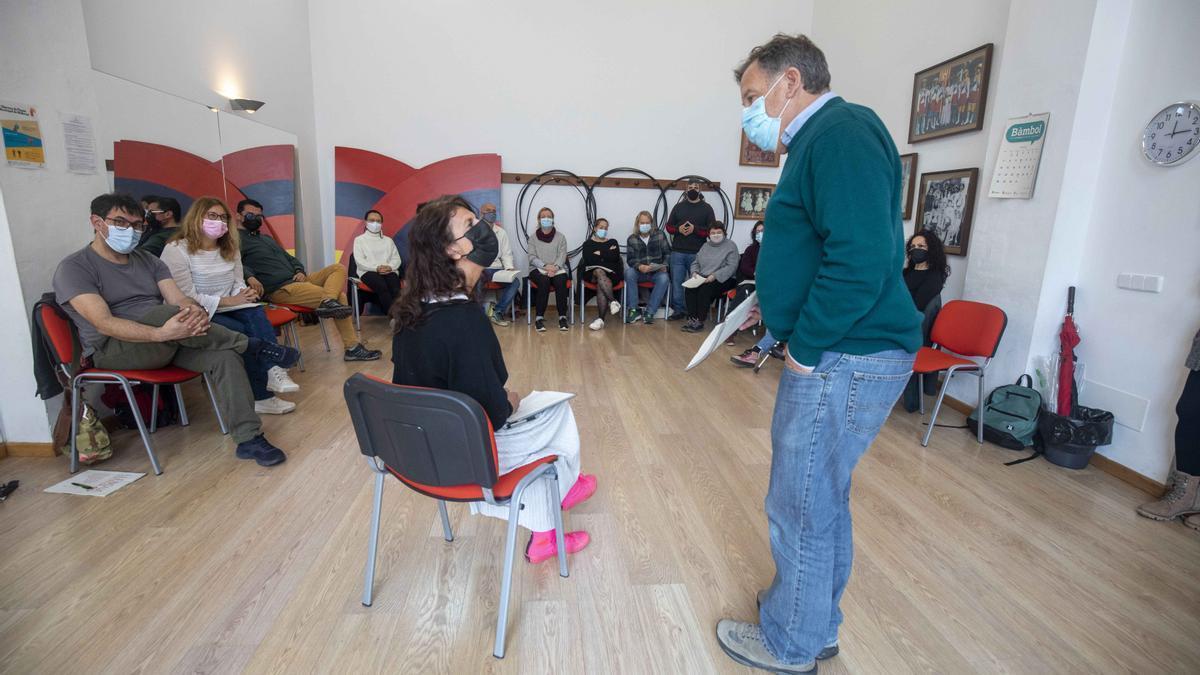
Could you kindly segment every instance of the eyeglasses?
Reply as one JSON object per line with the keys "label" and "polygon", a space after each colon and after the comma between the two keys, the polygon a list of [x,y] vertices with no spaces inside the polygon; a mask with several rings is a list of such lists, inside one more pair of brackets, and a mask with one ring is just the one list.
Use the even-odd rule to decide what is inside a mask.
{"label": "eyeglasses", "polygon": [[114,218],[105,218],[106,221],[111,223],[117,227],[124,228],[132,228],[135,232],[140,233],[144,232],[146,228],[144,220],[132,221],[119,217]]}
{"label": "eyeglasses", "polygon": [[205,214],[204,218],[210,220],[218,220],[226,224],[228,224],[230,220],[229,216],[226,214],[222,214],[210,211]]}

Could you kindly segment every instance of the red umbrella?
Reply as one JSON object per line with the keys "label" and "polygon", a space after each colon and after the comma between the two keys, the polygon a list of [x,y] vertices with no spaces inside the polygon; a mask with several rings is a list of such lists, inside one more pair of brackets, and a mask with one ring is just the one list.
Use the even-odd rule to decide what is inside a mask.
{"label": "red umbrella", "polygon": [[1073,407],[1072,403],[1074,391],[1074,368],[1075,364],[1074,349],[1080,342],[1079,334],[1073,320],[1073,311],[1076,288],[1071,286],[1068,292],[1068,308],[1060,333],[1060,351],[1057,411],[1059,415],[1070,417]]}

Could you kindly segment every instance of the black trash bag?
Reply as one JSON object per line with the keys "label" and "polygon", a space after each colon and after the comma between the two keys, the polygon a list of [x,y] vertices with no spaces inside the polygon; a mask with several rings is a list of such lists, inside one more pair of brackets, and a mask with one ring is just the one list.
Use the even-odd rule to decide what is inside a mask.
{"label": "black trash bag", "polygon": [[1041,411],[1038,421],[1038,449],[1050,462],[1066,468],[1079,469],[1086,467],[1097,447],[1111,443],[1114,418],[1112,412],[1075,405],[1072,416],[1067,417],[1045,410]]}

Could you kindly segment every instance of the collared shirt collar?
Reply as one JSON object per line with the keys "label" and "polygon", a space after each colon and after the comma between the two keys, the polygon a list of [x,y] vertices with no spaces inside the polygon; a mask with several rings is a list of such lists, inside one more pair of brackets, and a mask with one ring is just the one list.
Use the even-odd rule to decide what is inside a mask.
{"label": "collared shirt collar", "polygon": [[785,146],[790,144],[791,141],[807,121],[827,103],[833,98],[837,96],[834,92],[828,91],[816,99],[791,122],[781,135],[781,141]]}

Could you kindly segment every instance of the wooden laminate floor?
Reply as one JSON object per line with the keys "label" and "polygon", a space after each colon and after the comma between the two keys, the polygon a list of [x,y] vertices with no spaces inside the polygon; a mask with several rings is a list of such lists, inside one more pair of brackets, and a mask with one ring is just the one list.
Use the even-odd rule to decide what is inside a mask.
{"label": "wooden laminate floor", "polygon": [[[45,494],[42,489],[66,477],[66,459],[0,459],[0,480],[21,479],[21,488],[0,509],[0,671],[16,673],[117,673],[140,672],[673,673],[748,672],[725,657],[714,641],[713,626],[721,616],[754,618],[754,593],[773,576],[763,504],[770,458],[769,417],[780,365],[773,360],[759,376],[729,366],[723,353],[686,375],[681,369],[700,340],[663,321],[652,327],[613,325],[603,332],[535,333],[523,324],[499,331],[515,388],[575,390],[585,470],[599,475],[600,491],[568,516],[568,525],[591,532],[592,546],[571,558],[571,578],[559,579],[552,564],[516,566],[507,658],[491,657],[504,524],[449,507],[457,537],[451,545],[442,541],[434,502],[390,482],[385,495],[375,605],[359,604],[371,494],[371,477],[358,451],[340,391],[345,377],[358,370],[390,377],[390,363],[348,364],[322,350],[316,329],[302,329],[309,372],[295,372],[297,412],[265,420],[268,437],[289,452],[288,463],[268,470],[235,458],[197,384],[186,386],[192,426],[164,428],[154,436],[164,468],[105,499]],[[1073,473],[1041,461],[1005,468],[1010,451],[976,444],[964,430],[938,429],[928,450],[919,446],[920,419],[895,412],[856,472],[852,503],[856,534],[854,574],[845,597],[841,655],[821,665],[821,673],[1200,673],[1200,534],[1175,523],[1150,523],[1133,512],[1145,495],[1093,469]],[[134,433],[117,433],[117,456],[101,468],[150,471]],[[382,318],[363,324],[375,344],[389,344]]]}

